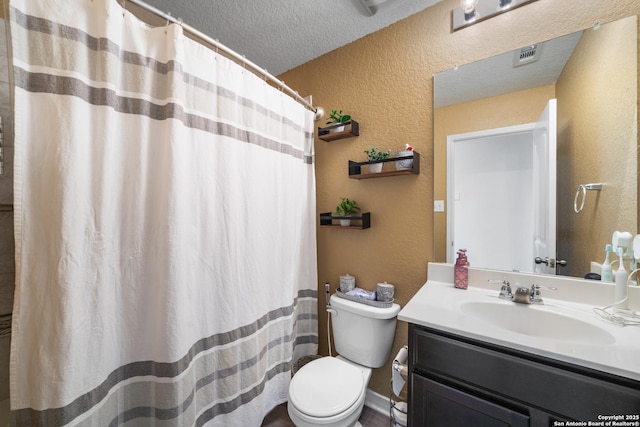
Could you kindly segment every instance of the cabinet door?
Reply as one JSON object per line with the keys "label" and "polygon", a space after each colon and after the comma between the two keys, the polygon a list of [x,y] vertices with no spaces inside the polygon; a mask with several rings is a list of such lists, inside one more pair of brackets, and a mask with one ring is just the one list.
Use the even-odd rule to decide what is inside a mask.
{"label": "cabinet door", "polygon": [[468,426],[479,427],[504,427],[509,426],[520,427],[529,426],[529,417],[513,410],[496,404],[415,374],[411,376],[413,383],[411,403],[412,407],[411,413],[410,426],[419,427],[464,427]]}

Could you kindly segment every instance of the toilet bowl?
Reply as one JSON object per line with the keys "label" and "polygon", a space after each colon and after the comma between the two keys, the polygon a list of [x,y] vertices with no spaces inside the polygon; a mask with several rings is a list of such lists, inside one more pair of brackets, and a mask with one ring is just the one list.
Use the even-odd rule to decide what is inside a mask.
{"label": "toilet bowl", "polygon": [[299,427],[324,426],[329,427],[349,427],[359,425],[358,420],[363,409],[368,384],[373,368],[382,367],[388,360],[393,341],[398,313],[401,309],[397,303],[382,307],[372,306],[352,301],[333,295],[328,310],[331,314],[335,347],[340,356],[334,357],[328,356],[313,360],[300,368],[292,378],[289,387],[287,410],[293,423]]}
{"label": "toilet bowl", "polygon": [[323,426],[332,427],[348,427],[356,425],[364,406],[367,386],[371,375],[371,369],[350,362],[339,357],[325,357],[312,361],[301,368],[292,379],[289,389],[288,408],[289,415],[293,423],[299,427]]}

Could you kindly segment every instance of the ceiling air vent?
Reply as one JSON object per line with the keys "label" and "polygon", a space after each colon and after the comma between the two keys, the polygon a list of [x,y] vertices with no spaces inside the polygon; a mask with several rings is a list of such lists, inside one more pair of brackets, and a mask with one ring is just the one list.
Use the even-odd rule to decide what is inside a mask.
{"label": "ceiling air vent", "polygon": [[371,16],[375,15],[377,12],[384,8],[386,8],[394,4],[401,3],[406,0],[361,0],[361,2],[367,11]]}
{"label": "ceiling air vent", "polygon": [[514,63],[514,67],[525,65],[536,61],[539,59],[541,48],[541,46],[537,45],[531,45],[515,51]]}

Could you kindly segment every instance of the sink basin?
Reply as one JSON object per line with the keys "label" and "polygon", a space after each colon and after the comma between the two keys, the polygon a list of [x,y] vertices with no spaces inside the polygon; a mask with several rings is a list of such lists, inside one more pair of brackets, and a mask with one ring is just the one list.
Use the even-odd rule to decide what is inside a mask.
{"label": "sink basin", "polygon": [[462,304],[460,308],[463,313],[493,325],[502,329],[524,335],[567,342],[591,344],[615,344],[615,337],[605,330],[595,325],[571,316],[555,312],[541,306],[502,302],[470,301]]}

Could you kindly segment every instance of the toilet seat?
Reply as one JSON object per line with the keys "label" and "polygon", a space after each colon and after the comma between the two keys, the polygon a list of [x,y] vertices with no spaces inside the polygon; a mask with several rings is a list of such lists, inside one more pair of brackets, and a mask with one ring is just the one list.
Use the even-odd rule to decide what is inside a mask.
{"label": "toilet seat", "polygon": [[347,411],[357,403],[365,392],[364,376],[362,370],[339,359],[332,357],[324,357],[313,361],[302,367],[293,377],[290,384],[289,395],[290,403],[300,412],[310,417],[320,418],[331,417]]}

